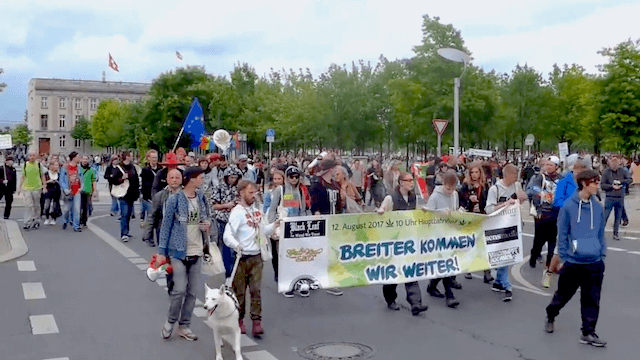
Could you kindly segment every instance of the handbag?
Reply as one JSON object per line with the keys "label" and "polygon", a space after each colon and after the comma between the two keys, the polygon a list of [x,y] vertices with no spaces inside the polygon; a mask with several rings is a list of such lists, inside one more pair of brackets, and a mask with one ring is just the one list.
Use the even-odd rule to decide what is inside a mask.
{"label": "handbag", "polygon": [[[255,237],[256,237],[255,242],[259,245],[262,259],[264,262],[272,260],[273,256],[272,253],[272,249],[270,240],[266,238],[263,234],[262,229],[263,231],[263,225],[262,223],[258,225]],[[247,214],[255,224],[255,219],[253,215],[245,208]]]}
{"label": "handbag", "polygon": [[[128,190],[129,186],[129,181],[128,179],[124,179],[123,183],[122,183],[118,185],[113,185],[111,189],[111,195],[115,197],[116,198],[123,198],[126,194]],[[119,166],[116,167],[123,173],[123,176],[125,173],[123,169]]]}
{"label": "handbag", "polygon": [[535,218],[539,217],[538,216],[538,213],[536,208],[534,204],[532,203],[530,207],[529,214]]}
{"label": "handbag", "polygon": [[220,274],[225,272],[225,269],[220,250],[216,244],[209,244],[209,253],[205,254],[202,259],[202,264],[201,273],[206,275],[213,276]]}

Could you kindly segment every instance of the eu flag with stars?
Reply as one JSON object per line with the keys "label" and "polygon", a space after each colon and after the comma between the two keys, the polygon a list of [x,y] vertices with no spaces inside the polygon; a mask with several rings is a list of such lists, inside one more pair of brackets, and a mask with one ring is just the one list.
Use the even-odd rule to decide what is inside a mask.
{"label": "eu flag with stars", "polygon": [[192,102],[187,116],[185,120],[184,129],[184,133],[189,134],[191,138],[190,148],[195,148],[199,147],[201,141],[201,137],[205,135],[206,133],[204,122],[204,118],[203,109],[197,97],[195,97]]}

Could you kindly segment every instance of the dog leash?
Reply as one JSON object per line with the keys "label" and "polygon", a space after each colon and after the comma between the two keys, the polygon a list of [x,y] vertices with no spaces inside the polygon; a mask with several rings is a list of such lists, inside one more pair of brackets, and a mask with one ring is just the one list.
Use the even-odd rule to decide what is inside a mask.
{"label": "dog leash", "polygon": [[237,252],[235,261],[231,276],[230,277],[226,279],[225,284],[226,288],[231,289],[233,280],[235,277],[236,272],[241,258],[241,252]]}

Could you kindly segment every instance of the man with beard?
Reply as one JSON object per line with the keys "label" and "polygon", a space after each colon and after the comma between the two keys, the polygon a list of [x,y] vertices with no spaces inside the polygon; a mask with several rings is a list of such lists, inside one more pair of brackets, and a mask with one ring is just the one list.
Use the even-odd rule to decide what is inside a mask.
{"label": "man with beard", "polygon": [[243,322],[246,310],[246,289],[249,288],[251,302],[250,311],[252,322],[252,335],[257,337],[265,333],[261,323],[262,314],[261,297],[261,284],[263,265],[261,254],[261,248],[258,242],[258,237],[270,237],[276,227],[280,224],[281,220],[277,220],[271,224],[261,229],[261,223],[263,215],[259,208],[255,204],[255,197],[257,190],[256,184],[247,180],[241,180],[238,185],[239,203],[234,206],[229,216],[228,224],[224,233],[224,242],[226,246],[236,251],[240,257],[237,270],[233,282],[233,290],[237,297],[239,304],[239,324],[242,334],[246,334],[246,328]]}

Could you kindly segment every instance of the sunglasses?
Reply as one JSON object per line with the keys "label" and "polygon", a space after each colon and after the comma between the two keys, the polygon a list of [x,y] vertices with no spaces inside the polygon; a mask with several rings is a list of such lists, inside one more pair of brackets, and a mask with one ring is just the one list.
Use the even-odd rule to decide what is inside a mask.
{"label": "sunglasses", "polygon": [[299,175],[290,175],[289,178],[292,179],[298,179],[299,177]]}

